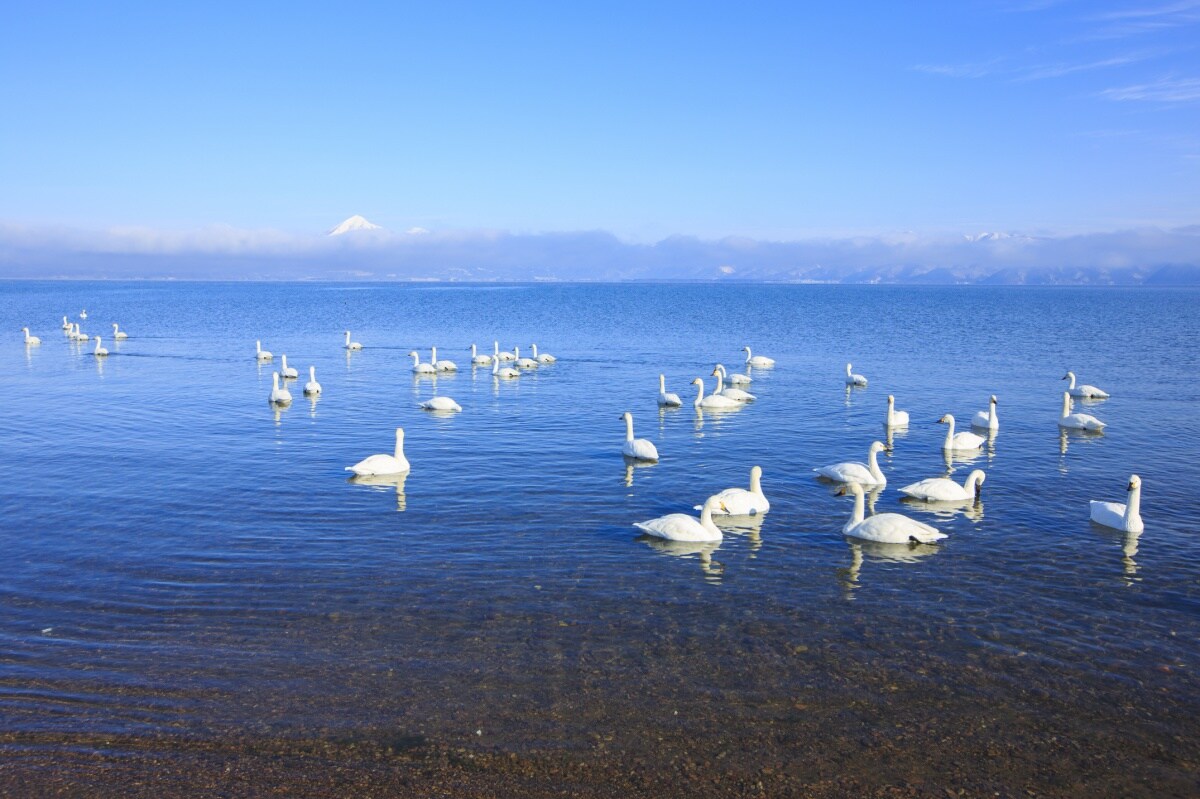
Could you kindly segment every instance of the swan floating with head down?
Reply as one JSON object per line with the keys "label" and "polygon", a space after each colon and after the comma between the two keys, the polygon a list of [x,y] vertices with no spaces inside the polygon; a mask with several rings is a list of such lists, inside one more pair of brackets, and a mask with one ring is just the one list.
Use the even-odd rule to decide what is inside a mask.
{"label": "swan floating with head down", "polygon": [[419,403],[419,407],[428,411],[451,412],[459,412],[463,409],[453,399],[447,396],[436,396],[423,402]]}
{"label": "swan floating with head down", "polygon": [[979,449],[987,442],[985,438],[970,432],[955,432],[955,420],[951,414],[945,414],[937,422],[949,425],[943,444],[943,450],[950,451],[969,451]]}
{"label": "swan floating with head down", "polygon": [[840,462],[812,470],[820,476],[833,481],[847,483],[856,483],[869,486],[873,488],[886,486],[887,480],[878,465],[877,460],[877,454],[886,450],[885,446],[882,442],[876,441],[870,445],[868,453],[868,463],[856,462]]}
{"label": "swan floating with head down", "polygon": [[723,539],[723,532],[712,522],[712,514],[721,507],[721,500],[715,495],[708,498],[702,507],[700,519],[681,513],[675,513],[642,522],[636,522],[633,526],[647,534],[655,537],[673,541],[719,541]]}
{"label": "swan floating with head down", "polygon": [[868,380],[862,374],[852,374],[852,364],[848,362],[846,365],[845,384],[849,386],[864,387],[868,386]]}
{"label": "swan floating with head down", "polygon": [[895,401],[893,395],[888,395],[887,401],[888,407],[885,426],[889,428],[894,428],[907,427],[909,424],[909,416],[908,412],[894,409]]}
{"label": "swan floating with head down", "polygon": [[972,419],[971,425],[974,427],[994,431],[998,430],[999,426],[997,412],[997,399],[995,395],[991,395],[988,410],[976,412]]}
{"label": "swan floating with head down", "polygon": [[1130,476],[1127,488],[1127,502],[1123,504],[1114,502],[1090,501],[1090,517],[1093,522],[1104,526],[1131,533],[1140,533],[1145,529],[1140,514],[1140,503],[1141,481],[1137,474]]}
{"label": "swan floating with head down", "polygon": [[[720,502],[713,511],[713,515],[726,516],[760,516],[770,511],[770,505],[761,488],[761,480],[762,470],[760,466],[756,465],[750,469],[750,486],[748,490],[740,487],[727,488],[714,496]],[[703,509],[703,505],[698,505],[693,508],[698,511]]]}
{"label": "swan floating with head down", "polygon": [[1057,425],[1062,428],[1092,431],[1101,431],[1108,425],[1092,415],[1081,413],[1072,413],[1071,398],[1068,392],[1063,392],[1063,397],[1061,414]]}
{"label": "swan floating with head down", "polygon": [[849,483],[838,491],[839,496],[849,493],[854,495],[855,504],[851,517],[844,526],[842,531],[845,536],[883,543],[929,543],[948,537],[943,533],[931,526],[897,513],[880,513],[864,519],[864,496],[862,486],[857,483]]}
{"label": "swan floating with head down", "polygon": [[381,454],[372,455],[353,465],[344,469],[352,472],[357,476],[369,476],[397,474],[410,471],[410,465],[404,453],[403,447],[404,435],[403,428],[396,428],[395,449],[393,455]]}
{"label": "swan floating with head down", "polygon": [[1073,372],[1069,371],[1062,379],[1070,381],[1067,391],[1072,397],[1079,398],[1106,399],[1110,397],[1110,394],[1094,386],[1086,384],[1076,385],[1076,377]]}
{"label": "swan floating with head down", "polygon": [[753,356],[749,346],[745,346],[743,349],[747,356],[745,362],[749,366],[755,368],[769,368],[775,366],[775,360],[771,358],[763,356]]}
{"label": "swan floating with head down", "polygon": [[986,478],[985,471],[976,469],[970,472],[962,485],[957,484],[953,480],[943,477],[922,480],[899,489],[901,493],[911,498],[928,502],[958,502],[976,500],[980,497],[980,488]]}
{"label": "swan floating with head down", "polygon": [[665,386],[665,376],[660,373],[659,380],[660,390],[658,396],[658,405],[662,407],[682,407],[682,401],[678,394],[667,392]]}
{"label": "swan floating with head down", "polygon": [[634,439],[633,419],[631,413],[625,411],[620,418],[624,420],[626,427],[626,438],[622,448],[622,454],[626,457],[642,461],[658,462],[660,456],[654,444],[647,439]]}

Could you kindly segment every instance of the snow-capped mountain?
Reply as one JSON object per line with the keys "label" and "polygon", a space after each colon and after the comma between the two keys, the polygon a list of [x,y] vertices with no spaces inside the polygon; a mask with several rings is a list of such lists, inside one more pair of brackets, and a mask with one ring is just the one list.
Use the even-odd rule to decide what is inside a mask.
{"label": "snow-capped mountain", "polygon": [[342,235],[353,231],[372,230],[382,230],[383,228],[370,222],[361,215],[353,215],[329,231],[327,235],[332,236]]}

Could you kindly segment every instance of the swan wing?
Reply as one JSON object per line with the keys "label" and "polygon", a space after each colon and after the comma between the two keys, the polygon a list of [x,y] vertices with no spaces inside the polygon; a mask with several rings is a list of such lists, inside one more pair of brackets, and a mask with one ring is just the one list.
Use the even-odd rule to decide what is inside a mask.
{"label": "swan wing", "polygon": [[884,543],[903,543],[913,540],[924,543],[940,540],[948,536],[931,526],[902,515],[893,513],[882,513],[870,517],[844,532],[849,536]]}
{"label": "swan wing", "polygon": [[901,493],[913,498],[932,502],[947,501],[955,501],[972,498],[958,483],[946,478],[929,478],[909,485],[899,489]]}
{"label": "swan wing", "polygon": [[369,457],[352,466],[345,468],[358,476],[367,476],[391,474],[396,474],[408,471],[409,467],[407,460],[399,460],[392,455],[384,454],[376,454]]}
{"label": "swan wing", "polygon": [[[770,505],[766,497],[743,488],[735,487],[723,490],[716,495],[724,507],[723,511],[720,506],[713,510],[713,516],[755,516],[763,514],[769,511]],[[694,510],[702,510],[703,505],[695,505]]]}
{"label": "swan wing", "polygon": [[636,439],[631,441],[626,441],[623,447],[622,451],[625,456],[640,460],[657,461],[659,457],[656,447],[652,442],[646,439]]}
{"label": "swan wing", "polygon": [[820,475],[834,481],[847,483],[854,482],[867,485],[874,485],[876,481],[867,465],[860,462],[841,462],[813,470]]}
{"label": "swan wing", "polygon": [[687,514],[675,513],[642,522],[634,523],[635,527],[649,535],[668,540],[681,541],[701,541],[720,540],[722,536],[719,531],[715,534],[704,527],[699,520]]}
{"label": "swan wing", "polygon": [[1122,503],[1095,501],[1090,501],[1090,517],[1092,521],[1105,526],[1124,530],[1124,517],[1126,505]]}

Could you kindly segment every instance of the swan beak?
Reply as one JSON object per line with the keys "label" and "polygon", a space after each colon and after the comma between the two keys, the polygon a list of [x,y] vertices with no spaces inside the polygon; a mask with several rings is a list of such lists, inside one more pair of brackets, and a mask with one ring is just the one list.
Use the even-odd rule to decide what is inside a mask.
{"label": "swan beak", "polygon": [[1064,376],[1064,377],[1060,379],[1064,380],[1068,379],[1068,376]]}
{"label": "swan beak", "polygon": [[1135,487],[1133,483],[1131,482],[1127,485],[1127,490],[1132,491]]}

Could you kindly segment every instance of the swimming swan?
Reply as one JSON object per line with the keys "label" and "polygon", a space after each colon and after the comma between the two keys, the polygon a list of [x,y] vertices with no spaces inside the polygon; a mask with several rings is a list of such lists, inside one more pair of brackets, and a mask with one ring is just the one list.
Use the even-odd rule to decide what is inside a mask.
{"label": "swimming swan", "polygon": [[351,341],[351,333],[348,329],[344,334],[345,336],[344,349],[352,351],[357,351],[362,349],[361,343]]}
{"label": "swimming swan", "polygon": [[652,442],[646,439],[634,439],[633,421],[631,413],[625,412],[621,417],[626,423],[626,438],[622,448],[622,455],[636,460],[658,462],[659,458],[658,451]]}
{"label": "swimming swan", "polygon": [[723,373],[721,369],[715,369],[711,374],[717,378],[717,386],[714,394],[720,396],[726,397],[742,403],[754,401],[756,396],[738,388],[725,388]]}
{"label": "swimming swan", "polygon": [[28,326],[22,329],[24,334],[24,343],[27,345],[37,345],[41,344],[41,340],[39,337],[30,335]]}
{"label": "swimming swan", "polygon": [[419,360],[419,354],[415,351],[410,351],[409,356],[413,358],[412,373],[419,375],[432,375],[436,373],[436,369],[432,364],[422,363]]}
{"label": "swimming swan", "polygon": [[531,369],[538,368],[539,363],[532,359],[521,357],[519,353],[519,347],[514,346],[514,352],[517,368],[524,369]]}
{"label": "swimming swan", "polygon": [[868,385],[867,379],[862,375],[852,373],[852,364],[847,362],[846,367],[845,384],[849,386],[855,386],[864,387]]}
{"label": "swimming swan", "polygon": [[[760,466],[756,465],[750,469],[750,490],[738,487],[728,488],[715,495],[719,502],[719,507],[713,510],[714,515],[731,516],[761,516],[769,511],[770,505],[761,488],[761,478],[762,470]],[[693,509],[702,510],[703,506],[697,505]]]}
{"label": "swimming swan", "polygon": [[555,363],[557,360],[556,356],[546,353],[539,354],[536,343],[531,343],[531,346],[533,354],[533,359],[539,363],[544,364],[548,364]]}
{"label": "swimming swan", "polygon": [[1097,501],[1090,501],[1090,517],[1092,521],[1104,526],[1131,533],[1142,533],[1144,527],[1140,514],[1140,501],[1141,481],[1139,476],[1135,474],[1129,478],[1127,504]]}
{"label": "swimming swan", "polygon": [[89,341],[89,336],[81,332],[80,327],[78,323],[73,323],[73,329],[69,336],[70,339],[76,341]]}
{"label": "swimming swan", "polygon": [[660,390],[658,396],[658,405],[662,407],[682,407],[682,401],[677,394],[667,392],[665,388],[665,376],[660,373],[659,378]]}
{"label": "swimming swan", "polygon": [[1101,431],[1106,427],[1106,423],[1089,414],[1079,413],[1071,413],[1071,396],[1064,390],[1061,415],[1058,421],[1058,426],[1062,428],[1095,431]]}
{"label": "swimming swan", "polygon": [[1085,384],[1076,386],[1076,375],[1069,370],[1062,380],[1070,380],[1068,388],[1068,392],[1072,397],[1079,398],[1091,398],[1100,399],[1109,398],[1110,394],[1094,386]]}
{"label": "swimming swan", "polygon": [[470,347],[471,355],[471,363],[474,365],[490,365],[492,362],[492,356],[484,354],[478,354],[476,344],[473,343]]}
{"label": "swimming swan", "polygon": [[775,365],[775,360],[764,356],[753,356],[749,346],[745,346],[743,349],[747,355],[745,363],[751,367],[758,368],[769,368]]}
{"label": "swimming swan", "polygon": [[843,526],[843,534],[850,537],[883,543],[905,543],[909,542],[928,543],[946,538],[947,535],[928,525],[897,513],[880,513],[864,519],[864,498],[862,485],[851,483],[839,490],[839,495],[850,493],[854,494],[855,504],[851,519]]}
{"label": "swimming swan", "polygon": [[732,386],[747,385],[752,382],[752,378],[747,375],[738,373],[730,374],[722,364],[719,363],[714,367],[719,370],[723,378]]}
{"label": "swimming swan", "polygon": [[986,439],[973,433],[967,432],[961,432],[955,433],[955,420],[951,414],[945,414],[937,422],[949,425],[943,445],[943,450],[954,451],[967,451],[979,449],[986,443]]}
{"label": "swimming swan", "polygon": [[113,332],[113,336],[114,340],[124,340],[128,338],[128,336],[124,331],[120,331],[117,323],[112,323]]}
{"label": "swimming swan", "polygon": [[256,357],[259,362],[265,362],[273,359],[273,355],[271,352],[261,349],[261,341],[256,341]]}
{"label": "swimming swan", "polygon": [[353,472],[357,476],[369,476],[399,474],[410,471],[410,465],[404,453],[403,449],[404,431],[399,426],[396,430],[396,439],[394,455],[376,454],[368,457],[352,466],[345,467],[345,470]]}
{"label": "swimming swan", "polygon": [[292,397],[288,389],[280,384],[280,374],[277,372],[273,372],[273,388],[269,395],[269,403],[277,405],[284,405],[288,404],[292,401]]}
{"label": "swimming swan", "polygon": [[492,374],[495,378],[506,379],[513,379],[518,378],[522,375],[518,370],[511,367],[500,367],[500,358],[494,358],[492,365]]}
{"label": "swimming swan", "polygon": [[895,402],[893,394],[887,397],[888,403],[888,408],[885,426],[891,428],[907,427],[909,424],[909,414],[905,411],[897,411],[894,407]]}
{"label": "swimming swan", "polygon": [[298,371],[293,367],[287,366],[286,354],[281,354],[281,363],[280,376],[286,379],[296,379],[299,375]]}
{"label": "swimming swan", "polygon": [[79,318],[82,319],[86,320],[88,317],[88,313],[87,315],[86,309],[82,309],[79,315]]}
{"label": "swimming swan", "polygon": [[304,395],[313,395],[320,394],[322,390],[321,385],[316,381],[315,374],[315,366],[310,366],[309,373],[309,380],[304,387]]}
{"label": "swimming swan", "polygon": [[868,453],[868,463],[856,462],[840,462],[812,470],[819,475],[833,481],[847,483],[855,483],[869,486],[873,488],[886,486],[887,481],[885,476],[880,469],[877,462],[877,454],[886,450],[883,442],[875,441],[870,445]]}
{"label": "swimming swan", "polygon": [[94,356],[99,357],[104,357],[109,355],[109,351],[105,348],[102,345],[100,336],[95,336],[95,348],[93,352]]}
{"label": "swimming swan", "polygon": [[983,471],[977,469],[970,472],[962,486],[950,479],[943,477],[925,479],[901,488],[900,493],[912,498],[929,502],[958,502],[979,499],[980,487],[987,477]]}
{"label": "swimming swan", "polygon": [[704,382],[702,378],[698,377],[692,381],[692,384],[698,386],[698,392],[697,397],[693,404],[695,407],[712,410],[717,409],[723,409],[740,408],[743,404],[735,400],[716,394],[704,396]]}
{"label": "swimming swan", "polygon": [[511,361],[516,360],[516,355],[510,352],[501,352],[499,349],[498,341],[494,341],[494,359],[505,361]]}
{"label": "swimming swan", "polygon": [[452,398],[445,396],[436,396],[426,401],[419,403],[419,407],[425,410],[432,411],[459,412],[463,409]]}
{"label": "swimming swan", "polygon": [[972,427],[980,428],[995,431],[999,426],[997,414],[997,399],[995,395],[991,395],[989,403],[989,407],[988,411],[984,411],[976,412],[972,419],[971,423]]}
{"label": "swimming swan", "polygon": [[66,331],[70,331],[72,328],[72,323],[68,321],[68,317],[64,315],[61,328]]}
{"label": "swimming swan", "polygon": [[721,500],[715,495],[708,498],[702,507],[700,519],[681,513],[675,513],[642,522],[634,523],[633,526],[652,536],[673,541],[719,541],[723,539],[723,534],[712,521],[712,513],[721,506]]}
{"label": "swimming swan", "polygon": [[446,372],[456,372],[458,369],[457,365],[453,362],[445,359],[441,360],[437,360],[437,351],[436,347],[431,347],[431,362],[437,371]]}

